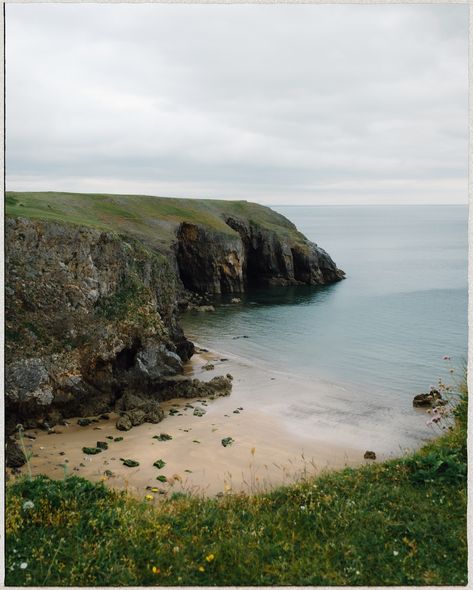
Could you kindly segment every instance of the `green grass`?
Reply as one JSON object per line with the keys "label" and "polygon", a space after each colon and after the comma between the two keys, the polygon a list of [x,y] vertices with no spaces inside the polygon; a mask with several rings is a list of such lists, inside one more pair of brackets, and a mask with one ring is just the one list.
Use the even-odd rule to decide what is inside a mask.
{"label": "green grass", "polygon": [[222,200],[170,198],[136,195],[87,194],[50,192],[7,192],[5,200],[6,214],[10,216],[70,223],[110,231],[114,233],[131,235],[155,246],[168,246],[178,224],[182,222],[194,223],[228,235],[237,235],[224,221],[224,216],[233,215],[250,220],[259,225],[295,242],[304,243],[304,238],[296,229],[293,224],[281,215],[266,207],[245,201],[228,201]]}
{"label": "green grass", "polygon": [[[6,585],[407,585],[461,585],[467,583],[466,494],[466,396],[465,392],[458,407],[455,427],[414,455],[380,464],[330,473],[309,481],[255,496],[229,495],[217,500],[178,495],[156,506],[76,477],[55,482],[45,477],[17,480],[7,486],[6,533]],[[33,501],[34,508],[23,507],[26,500]]]}

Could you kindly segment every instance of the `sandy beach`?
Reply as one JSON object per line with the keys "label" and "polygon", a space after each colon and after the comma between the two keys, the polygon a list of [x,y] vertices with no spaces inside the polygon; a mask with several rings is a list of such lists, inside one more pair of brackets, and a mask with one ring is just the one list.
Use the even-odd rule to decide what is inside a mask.
{"label": "sandy beach", "polygon": [[[79,475],[93,481],[104,481],[112,487],[127,490],[138,498],[151,494],[158,498],[180,491],[206,495],[244,491],[250,493],[265,490],[331,469],[362,464],[364,451],[343,440],[306,432],[298,432],[261,403],[259,394],[264,390],[273,392],[275,401],[291,395],[291,388],[314,387],[311,383],[295,383],[294,378],[247,365],[238,358],[223,358],[214,352],[199,349],[185,368],[186,375],[205,380],[230,373],[234,376],[232,395],[214,400],[173,400],[162,403],[166,418],[158,424],[144,424],[123,433],[115,428],[116,415],[110,414],[110,420],[101,420],[85,427],[78,426],[77,419],[70,419],[68,426],[56,426],[54,435],[38,429],[27,431],[23,442],[31,453],[30,467],[33,474],[45,474],[53,478],[63,478],[65,474]],[[82,447],[95,447],[98,441],[108,442],[108,449],[96,455],[88,455],[82,452]],[[120,459],[131,459],[140,463],[138,467],[126,467]],[[165,433],[173,438],[163,441],[152,438]],[[225,448],[221,440],[230,436],[234,441]],[[160,470],[153,465],[159,458],[166,463]],[[197,407],[206,413],[199,417],[193,413]],[[215,366],[211,371],[203,367],[209,363]],[[166,482],[157,480],[157,476],[165,476]],[[21,472],[27,473],[26,465]],[[178,411],[173,416],[170,410]]]}

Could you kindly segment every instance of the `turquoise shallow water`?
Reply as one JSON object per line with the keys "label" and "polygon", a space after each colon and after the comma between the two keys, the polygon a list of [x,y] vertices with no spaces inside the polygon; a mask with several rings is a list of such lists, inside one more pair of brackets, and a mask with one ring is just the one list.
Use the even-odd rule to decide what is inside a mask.
{"label": "turquoise shallow water", "polygon": [[[402,418],[412,412],[412,397],[439,380],[452,381],[451,368],[459,375],[467,354],[467,206],[336,206],[292,207],[274,207],[295,223],[306,236],[327,250],[336,262],[347,274],[347,279],[334,285],[317,288],[307,287],[277,288],[251,291],[242,298],[242,305],[225,304],[210,314],[186,314],[183,327],[189,333],[198,335],[199,342],[213,349],[239,355],[285,372],[301,375],[311,380],[326,381],[342,386],[355,413],[370,408],[372,422]],[[446,354],[452,361],[442,360]]]}

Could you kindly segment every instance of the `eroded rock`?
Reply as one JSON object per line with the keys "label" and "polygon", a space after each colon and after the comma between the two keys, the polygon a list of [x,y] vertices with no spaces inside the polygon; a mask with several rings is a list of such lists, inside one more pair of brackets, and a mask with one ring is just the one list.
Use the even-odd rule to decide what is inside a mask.
{"label": "eroded rock", "polygon": [[413,399],[413,407],[432,407],[436,405],[444,405],[441,393],[435,388],[431,388],[430,393],[423,393],[416,395]]}
{"label": "eroded rock", "polygon": [[145,422],[154,423],[160,422],[164,418],[164,413],[158,401],[153,399],[146,399],[131,393],[126,393],[117,403],[117,410],[121,412],[121,415],[117,421],[116,426],[119,430],[130,430],[131,427],[140,425]]}

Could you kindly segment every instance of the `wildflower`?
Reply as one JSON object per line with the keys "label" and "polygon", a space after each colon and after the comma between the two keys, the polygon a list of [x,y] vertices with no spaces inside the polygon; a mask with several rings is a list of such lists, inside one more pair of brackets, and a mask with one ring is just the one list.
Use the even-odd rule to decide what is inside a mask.
{"label": "wildflower", "polygon": [[150,501],[154,499],[154,496],[150,494],[147,494],[145,497],[146,500]]}
{"label": "wildflower", "polygon": [[302,510],[306,510],[307,507],[305,505],[301,505],[300,508]]}
{"label": "wildflower", "polygon": [[208,554],[205,558],[206,561],[210,563],[211,562],[215,559],[215,558],[214,554]]}
{"label": "wildflower", "polygon": [[28,564],[26,563],[28,562],[22,562],[20,565],[20,569],[24,570],[25,569],[26,569]]}
{"label": "wildflower", "polygon": [[159,574],[161,572],[160,568],[159,568],[155,566],[153,566],[152,569],[152,573],[155,574]]}
{"label": "wildflower", "polygon": [[22,508],[23,506],[23,510],[28,511],[28,510],[32,510],[34,507],[34,503],[30,500],[28,500],[24,502]]}
{"label": "wildflower", "polygon": [[181,550],[180,549],[178,546],[174,546],[172,551],[174,552],[172,553],[177,553]]}
{"label": "wildflower", "polygon": [[399,554],[399,552],[395,550],[394,549],[393,554],[394,556],[398,556]]}
{"label": "wildflower", "polygon": [[201,566],[200,565],[198,569],[200,572],[204,572],[205,571],[205,567]]}

